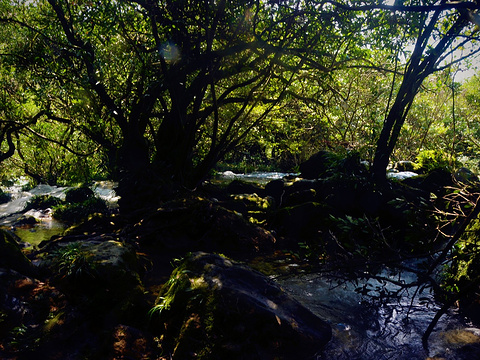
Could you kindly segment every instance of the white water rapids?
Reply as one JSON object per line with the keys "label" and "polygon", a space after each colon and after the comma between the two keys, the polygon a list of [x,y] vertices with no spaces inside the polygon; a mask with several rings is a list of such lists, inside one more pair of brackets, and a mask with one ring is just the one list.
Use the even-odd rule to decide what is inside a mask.
{"label": "white water rapids", "polygon": [[[51,209],[44,210],[32,209],[24,213],[24,215],[33,217],[39,222],[32,226],[12,226],[21,215],[28,203],[34,196],[44,195],[48,195],[65,200],[65,193],[70,187],[60,187],[41,184],[31,189],[25,189],[27,182],[24,180],[19,180],[13,185],[2,189],[11,195],[11,199],[8,203],[0,204],[0,226],[10,229],[22,240],[35,246],[42,241],[50,238],[51,236],[61,234],[65,228],[66,225],[56,220],[51,217]],[[111,207],[115,207],[118,200],[114,190],[116,183],[109,181],[104,181],[100,182],[95,182],[91,187],[96,195],[106,201],[107,205]]]}

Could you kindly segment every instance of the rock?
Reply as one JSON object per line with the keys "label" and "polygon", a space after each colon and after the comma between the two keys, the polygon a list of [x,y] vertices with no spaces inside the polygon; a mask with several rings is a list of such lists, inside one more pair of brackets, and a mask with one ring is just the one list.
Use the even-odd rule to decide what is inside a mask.
{"label": "rock", "polygon": [[[66,297],[56,289],[48,284],[32,277],[21,274],[13,270],[0,268],[0,303],[1,313],[0,330],[0,359],[46,359],[50,358],[45,351],[40,351],[35,357],[34,352],[43,347],[48,338],[57,346],[56,353],[60,353],[58,339],[67,334],[64,327],[61,332],[59,324],[64,324],[67,317],[71,317],[74,311],[68,308],[68,315],[65,311],[66,303]],[[74,328],[78,328],[78,318]],[[70,352],[73,344],[70,344]]]}
{"label": "rock", "polygon": [[154,246],[171,251],[185,252],[190,251],[216,251],[231,256],[241,254],[245,256],[253,255],[267,250],[271,250],[276,241],[273,235],[266,230],[247,221],[241,214],[223,207],[217,203],[196,198],[192,203],[182,201],[177,203],[171,203],[167,206],[156,210],[136,224],[129,233],[132,238],[136,238],[139,243],[149,246]]}
{"label": "rock", "polygon": [[116,311],[125,312],[128,307],[132,306],[138,296],[142,296],[143,292],[139,274],[142,270],[134,247],[116,236],[107,234],[94,236],[90,235],[80,235],[60,237],[50,241],[41,243],[42,248],[39,254],[43,259],[39,265],[45,272],[50,274],[55,282],[63,291],[72,295],[76,302],[87,308],[105,312]]}
{"label": "rock", "polygon": [[278,207],[282,204],[284,192],[285,192],[285,181],[282,179],[277,179],[271,181],[265,185],[265,193],[267,196],[271,196],[274,200],[277,207]]}
{"label": "rock", "polygon": [[224,206],[232,205],[227,208],[238,211],[245,216],[250,217],[259,221],[265,220],[266,217],[273,207],[275,202],[272,197],[268,197],[262,198],[255,193],[253,194],[243,194],[231,195],[231,201],[226,202]]}
{"label": "rock", "polygon": [[38,221],[35,217],[26,215],[23,215],[16,219],[15,223],[14,221],[14,226],[15,226],[34,225],[38,223]]}
{"label": "rock", "polygon": [[44,210],[64,203],[61,199],[53,196],[47,195],[38,195],[33,197],[29,200],[25,209],[25,211],[32,209],[40,210]]}
{"label": "rock", "polygon": [[25,275],[30,275],[35,273],[34,267],[30,261],[23,253],[19,244],[13,236],[13,235],[6,231],[0,229],[0,267],[14,270]]}
{"label": "rock", "polygon": [[299,165],[299,169],[301,173],[301,177],[305,179],[316,179],[330,170],[335,162],[338,161],[338,157],[333,153],[323,150],[313,155],[306,161]]}
{"label": "rock", "polygon": [[444,192],[445,186],[453,186],[452,174],[444,169],[440,169],[431,170],[428,174],[410,178],[403,180],[403,184],[435,194],[440,197]]}
{"label": "rock", "polygon": [[464,167],[460,167],[454,174],[454,179],[458,182],[465,184],[474,184],[478,183],[479,179],[477,175],[475,174],[470,170]]}
{"label": "rock", "polygon": [[140,360],[159,359],[158,349],[154,340],[150,334],[144,332],[139,329],[129,326],[120,324],[115,327],[112,335],[113,341],[111,352],[108,359],[119,359]]}
{"label": "rock", "polygon": [[231,194],[254,194],[254,193],[260,196],[264,196],[264,189],[256,185],[247,183],[239,180],[233,180],[227,187],[227,191]]}
{"label": "rock", "polygon": [[293,206],[308,202],[312,202],[316,201],[316,191],[313,189],[308,189],[304,190],[298,191],[292,193],[288,195],[285,201],[285,206]]}
{"label": "rock", "polygon": [[95,197],[95,195],[93,191],[88,187],[84,186],[85,187],[73,188],[68,190],[65,195],[65,200],[66,202],[71,204],[76,203],[81,203],[86,201],[94,197]]}
{"label": "rock", "polygon": [[400,172],[414,172],[415,170],[415,163],[411,161],[399,161],[394,164],[394,169]]}
{"label": "rock", "polygon": [[6,203],[10,201],[11,199],[11,194],[4,192],[1,188],[0,190],[0,204]]}
{"label": "rock", "polygon": [[292,298],[269,278],[245,266],[217,255],[202,253],[195,253],[186,259],[172,274],[170,279],[160,292],[155,310],[159,312],[157,323],[165,329],[162,347],[172,353],[172,359],[304,359],[312,357],[324,347],[331,337],[331,327]]}

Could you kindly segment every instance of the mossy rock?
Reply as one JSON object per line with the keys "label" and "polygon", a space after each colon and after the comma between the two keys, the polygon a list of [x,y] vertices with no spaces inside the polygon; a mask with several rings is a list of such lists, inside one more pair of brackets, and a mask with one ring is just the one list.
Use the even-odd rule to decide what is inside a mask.
{"label": "mossy rock", "polygon": [[62,237],[39,244],[42,246],[40,254],[43,259],[40,266],[50,276],[59,287],[71,296],[75,303],[94,311],[118,311],[122,313],[143,295],[143,287],[138,273],[142,270],[133,246],[112,235],[77,235]]}
{"label": "mossy rock", "polygon": [[11,196],[10,194],[5,192],[1,189],[0,190],[0,204],[6,203],[10,201],[11,200]]}
{"label": "mossy rock", "polygon": [[95,194],[89,187],[83,186],[78,188],[73,188],[66,191],[65,196],[65,200],[66,202],[71,204],[78,203],[82,203],[87,201],[95,197]]}
{"label": "mossy rock", "polygon": [[334,168],[340,159],[338,155],[332,152],[322,150],[311,156],[308,160],[301,164],[299,168],[301,173],[301,177],[305,179],[316,179],[325,175]]}
{"label": "mossy rock", "polygon": [[13,235],[6,231],[0,229],[0,266],[7,269],[11,269],[23,274],[27,275],[34,274],[35,270],[32,264],[28,258],[24,254],[20,246],[13,236]]}
{"label": "mossy rock", "polygon": [[174,272],[159,294],[157,305],[152,310],[152,320],[158,327],[156,331],[164,333],[162,348],[171,353],[173,359],[305,359],[313,356],[324,347],[331,337],[331,327],[293,299],[271,280],[267,277],[245,266],[218,255],[195,253],[187,258]]}
{"label": "mossy rock", "polygon": [[104,200],[99,198],[93,197],[85,201],[81,202],[60,205],[55,207],[52,216],[56,219],[63,221],[70,222],[78,222],[87,219],[91,215],[95,213],[102,213],[107,210],[107,206]]}
{"label": "mossy rock", "polygon": [[15,221],[14,225],[17,226],[23,226],[34,225],[38,223],[38,221],[35,217],[26,215],[23,215],[18,218]]}
{"label": "mossy rock", "polygon": [[25,211],[32,209],[40,210],[44,210],[50,208],[54,208],[52,207],[58,206],[64,203],[61,199],[53,196],[47,195],[38,195],[33,197],[29,200],[25,209]]}
{"label": "mossy rock", "polygon": [[276,241],[273,235],[266,230],[249,222],[239,213],[225,208],[216,203],[202,199],[182,200],[166,204],[149,215],[136,224],[132,230],[132,234],[140,243],[157,246],[161,248],[180,252],[195,251],[217,251],[232,256],[236,254],[247,256],[266,251],[271,251]]}

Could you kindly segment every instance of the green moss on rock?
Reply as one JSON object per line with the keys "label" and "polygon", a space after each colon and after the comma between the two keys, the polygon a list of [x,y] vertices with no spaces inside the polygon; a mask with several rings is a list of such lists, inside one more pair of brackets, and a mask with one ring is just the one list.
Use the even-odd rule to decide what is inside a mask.
{"label": "green moss on rock", "polygon": [[152,311],[153,322],[158,325],[157,331],[163,333],[162,348],[172,354],[173,359],[279,359],[306,358],[315,354],[331,339],[331,329],[327,324],[291,298],[268,278],[245,266],[218,255],[195,253],[182,262],[160,292],[156,305]]}

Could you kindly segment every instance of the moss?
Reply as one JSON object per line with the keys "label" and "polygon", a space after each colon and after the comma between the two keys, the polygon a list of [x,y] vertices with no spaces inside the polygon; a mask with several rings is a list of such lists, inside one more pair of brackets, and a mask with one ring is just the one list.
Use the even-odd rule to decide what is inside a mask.
{"label": "moss", "polygon": [[61,205],[54,207],[53,217],[57,219],[62,221],[73,222],[77,222],[88,218],[89,215],[99,212],[101,213],[107,211],[107,206],[104,200],[95,197],[79,203],[67,204]]}
{"label": "moss", "polygon": [[58,206],[64,203],[61,199],[48,195],[39,195],[32,197],[28,202],[25,209],[26,211],[32,209],[43,210],[48,208],[52,208],[56,206]]}
{"label": "moss", "polygon": [[33,266],[30,261],[23,253],[19,245],[12,235],[4,230],[0,230],[0,267],[4,267],[15,270],[23,274],[29,275],[33,273]]}

